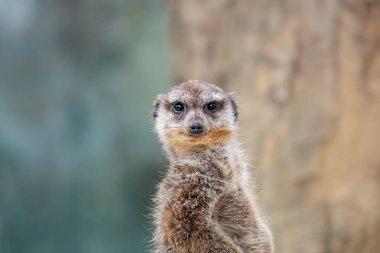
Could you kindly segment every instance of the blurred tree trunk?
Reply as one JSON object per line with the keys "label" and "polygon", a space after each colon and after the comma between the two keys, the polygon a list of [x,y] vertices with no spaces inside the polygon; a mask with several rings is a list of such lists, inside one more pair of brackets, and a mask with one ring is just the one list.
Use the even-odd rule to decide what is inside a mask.
{"label": "blurred tree trunk", "polygon": [[342,253],[380,252],[380,0],[336,0],[307,1],[295,0],[263,0],[241,1],[234,0],[200,1],[171,0],[167,2],[170,15],[171,37],[173,50],[172,59],[174,78],[176,83],[189,79],[200,79],[214,83],[237,93],[242,111],[241,116],[242,134],[248,153],[259,173],[260,197],[275,237],[276,252],[297,253],[313,252]]}

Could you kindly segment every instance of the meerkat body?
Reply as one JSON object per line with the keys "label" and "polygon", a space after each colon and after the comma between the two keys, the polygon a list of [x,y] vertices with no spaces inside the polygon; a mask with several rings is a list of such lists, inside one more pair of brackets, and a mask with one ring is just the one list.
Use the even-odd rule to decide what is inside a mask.
{"label": "meerkat body", "polygon": [[248,168],[242,156],[236,134],[237,107],[232,96],[216,86],[200,81],[190,81],[174,87],[164,94],[159,95],[155,102],[153,115],[155,123],[155,129],[162,143],[169,161],[168,171],[159,186],[155,201],[154,219],[155,225],[154,244],[156,253],[267,253],[272,252],[272,240],[271,235],[267,227],[258,215],[254,199],[251,194],[248,172]]}

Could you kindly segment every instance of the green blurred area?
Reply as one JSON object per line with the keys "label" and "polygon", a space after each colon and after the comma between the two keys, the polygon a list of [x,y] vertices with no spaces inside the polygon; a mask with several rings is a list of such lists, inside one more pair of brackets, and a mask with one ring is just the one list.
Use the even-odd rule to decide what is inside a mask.
{"label": "green blurred area", "polygon": [[150,0],[89,0],[5,0],[0,2],[0,253],[105,252],[147,252],[149,247],[150,229],[149,208],[155,185],[164,167],[164,160],[158,142],[153,134],[150,113],[154,97],[169,85],[168,39],[166,13],[160,1]]}

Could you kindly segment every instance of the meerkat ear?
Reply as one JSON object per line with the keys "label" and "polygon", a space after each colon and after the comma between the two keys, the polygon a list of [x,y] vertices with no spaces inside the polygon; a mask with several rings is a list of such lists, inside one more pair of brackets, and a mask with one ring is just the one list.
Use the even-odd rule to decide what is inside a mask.
{"label": "meerkat ear", "polygon": [[159,94],[155,100],[153,104],[153,108],[152,115],[154,121],[157,118],[158,114],[158,110],[160,106],[161,102],[161,97]]}
{"label": "meerkat ear", "polygon": [[233,94],[230,93],[229,96],[229,100],[230,100],[233,111],[235,117],[235,121],[238,117],[239,113],[239,109],[237,105],[235,97],[234,98]]}

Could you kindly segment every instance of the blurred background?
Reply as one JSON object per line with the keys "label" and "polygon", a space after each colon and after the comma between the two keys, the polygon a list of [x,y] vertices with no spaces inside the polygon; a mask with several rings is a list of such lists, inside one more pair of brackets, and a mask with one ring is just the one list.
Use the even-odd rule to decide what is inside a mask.
{"label": "blurred background", "polygon": [[152,131],[150,110],[154,97],[169,85],[168,34],[165,10],[159,1],[149,0],[95,0],[91,1],[77,0],[72,1],[60,0],[0,0],[0,253],[85,252],[147,252],[149,239],[149,210],[151,197],[160,172],[164,169],[164,162],[160,147]]}
{"label": "blurred background", "polygon": [[250,1],[228,0],[209,1],[195,0],[92,0],[0,0],[0,253],[111,252],[149,252],[151,200],[165,166],[165,161],[158,142],[153,134],[150,113],[154,97],[172,84],[191,79],[201,79],[235,92],[240,106],[241,138],[255,175],[260,206],[274,234],[276,253],[380,253],[380,0],[254,0]]}

